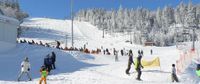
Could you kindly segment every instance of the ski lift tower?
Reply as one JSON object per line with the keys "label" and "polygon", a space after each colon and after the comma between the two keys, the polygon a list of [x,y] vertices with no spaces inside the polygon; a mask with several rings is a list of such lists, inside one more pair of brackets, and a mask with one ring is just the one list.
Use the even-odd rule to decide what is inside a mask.
{"label": "ski lift tower", "polygon": [[71,0],[71,31],[72,43],[71,42],[72,46],[70,47],[74,48],[74,37],[73,24],[73,18],[74,20],[73,11],[73,0]]}
{"label": "ski lift tower", "polygon": [[134,43],[133,42],[132,37],[132,29],[127,29],[127,31],[130,36],[130,44]]}
{"label": "ski lift tower", "polygon": [[190,29],[185,27],[184,27],[182,35],[183,35],[183,42],[189,41],[188,40],[188,39],[190,35],[189,31],[190,33]]}
{"label": "ski lift tower", "polygon": [[196,26],[189,26],[189,28],[191,28],[193,32],[192,35],[192,51],[196,50],[195,49],[195,29],[198,27]]}

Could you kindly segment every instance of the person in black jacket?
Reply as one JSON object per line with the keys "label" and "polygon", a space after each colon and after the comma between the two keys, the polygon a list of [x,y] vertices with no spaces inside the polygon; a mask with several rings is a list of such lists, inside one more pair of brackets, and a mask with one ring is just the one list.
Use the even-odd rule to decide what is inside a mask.
{"label": "person in black jacket", "polygon": [[56,69],[55,65],[56,59],[56,55],[53,51],[51,56],[52,64],[52,69]]}
{"label": "person in black jacket", "polygon": [[121,56],[125,55],[124,54],[124,52],[121,48]]}
{"label": "person in black jacket", "polygon": [[47,67],[48,72],[50,73],[50,72],[52,68],[52,61],[49,54],[44,58],[44,64],[46,69]]}
{"label": "person in black jacket", "polygon": [[56,46],[57,49],[60,49],[60,42],[58,41],[56,41],[57,45]]}
{"label": "person in black jacket", "polygon": [[133,64],[134,64],[133,57],[133,55],[132,50],[129,50],[129,57],[128,62],[128,66],[126,70],[126,74],[129,75],[130,75],[129,71],[130,71],[132,63]]}
{"label": "person in black jacket", "polygon": [[143,68],[142,64],[141,63],[142,56],[141,52],[139,53],[137,54],[139,54],[136,61],[135,68],[138,74],[136,79],[139,80],[141,80],[141,77],[142,73],[141,68]]}

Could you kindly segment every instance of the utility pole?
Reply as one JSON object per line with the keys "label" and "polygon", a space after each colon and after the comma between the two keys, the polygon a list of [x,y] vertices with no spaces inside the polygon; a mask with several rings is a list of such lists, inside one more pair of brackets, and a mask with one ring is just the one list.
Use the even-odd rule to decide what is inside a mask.
{"label": "utility pole", "polygon": [[130,44],[132,44],[132,32],[130,32]]}
{"label": "utility pole", "polygon": [[105,30],[105,28],[103,28],[103,34],[102,38],[104,38]]}
{"label": "utility pole", "polygon": [[68,41],[67,43],[68,35],[66,33],[66,39],[65,48],[67,48],[67,45]]}
{"label": "utility pole", "polygon": [[72,48],[74,48],[74,36],[73,33],[74,35],[73,28],[73,0],[71,0],[71,31],[72,43]]}
{"label": "utility pole", "polygon": [[192,39],[193,40],[192,47],[193,52],[195,49],[195,28],[194,27],[192,28],[193,32]]}

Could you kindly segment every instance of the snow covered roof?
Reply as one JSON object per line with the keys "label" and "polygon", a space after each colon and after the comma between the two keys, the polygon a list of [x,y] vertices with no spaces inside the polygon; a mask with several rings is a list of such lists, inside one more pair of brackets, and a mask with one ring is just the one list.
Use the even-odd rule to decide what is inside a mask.
{"label": "snow covered roof", "polygon": [[17,19],[9,17],[2,15],[0,15],[0,22],[3,22],[7,23],[8,22],[9,23],[18,25],[19,23],[19,21]]}

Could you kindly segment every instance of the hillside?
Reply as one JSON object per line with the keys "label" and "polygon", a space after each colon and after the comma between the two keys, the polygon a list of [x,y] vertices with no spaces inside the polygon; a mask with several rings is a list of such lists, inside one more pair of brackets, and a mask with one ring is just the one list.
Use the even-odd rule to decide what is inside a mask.
{"label": "hillside", "polygon": [[[154,47],[156,46],[149,47],[145,47],[141,45],[130,44],[125,42],[128,38],[125,36],[118,34],[114,35],[110,35],[106,34],[105,39],[101,38],[103,32],[99,30],[94,26],[86,22],[74,21],[75,47],[83,47],[83,45],[87,43],[87,47],[89,50],[99,48],[103,45],[103,49],[107,48],[111,51],[111,55],[97,54],[86,54],[81,52],[73,51],[66,51],[60,50],[53,48],[44,47],[44,46],[24,44],[25,43],[18,44],[16,48],[7,52],[1,53],[0,59],[3,61],[0,61],[0,67],[5,67],[0,70],[0,84],[35,84],[39,82],[39,69],[43,62],[43,58],[52,51],[56,52],[57,58],[56,64],[57,68],[56,70],[53,70],[52,74],[48,76],[47,80],[48,84],[110,84],[129,84],[136,83],[151,84],[158,83],[167,84],[171,83],[171,64],[176,63],[176,60],[179,59],[180,53],[176,46],[166,47]],[[26,20],[22,25],[23,30],[18,40],[26,39],[28,41],[34,40],[36,42],[42,41],[44,43],[50,43],[54,46],[55,40],[60,40],[64,48],[65,36],[67,33],[68,37],[68,46],[71,46],[71,25],[69,20],[61,20],[45,18],[31,18]],[[127,64],[128,56],[121,56],[119,53],[119,61],[117,62],[114,61],[114,56],[112,52],[113,47],[119,50],[125,48],[126,52],[130,49],[134,50],[133,51],[134,59],[138,56],[138,50],[143,50],[144,54],[143,59],[147,60],[151,60],[154,58],[159,57],[160,61],[160,67],[148,68],[143,69],[142,77],[141,77],[143,81],[137,81],[135,78],[137,74],[134,69],[134,66],[132,66],[131,75],[129,76],[125,74],[125,69],[127,68]],[[29,57],[31,64],[31,76],[33,77],[33,81],[15,82],[19,73],[20,69],[20,64],[26,55]],[[183,75],[177,75],[180,79],[181,83],[187,84],[188,83],[194,83],[194,80],[187,80],[181,77]],[[149,54],[151,49],[153,49],[153,55]],[[4,73],[8,71],[10,73]],[[4,65],[7,64],[7,66]]]}

